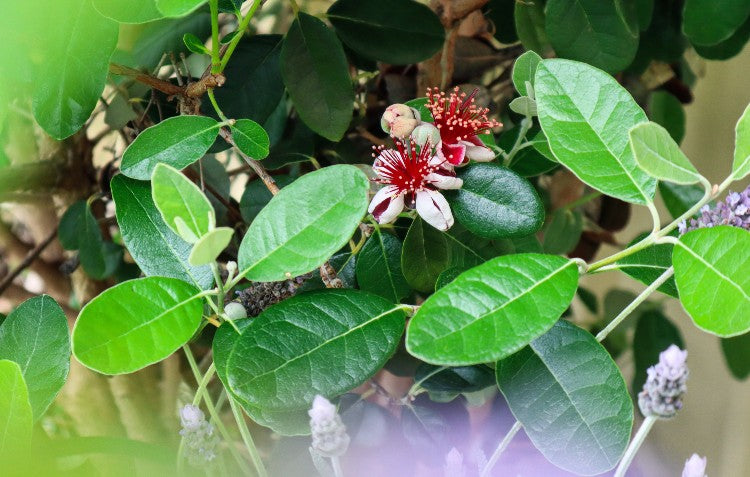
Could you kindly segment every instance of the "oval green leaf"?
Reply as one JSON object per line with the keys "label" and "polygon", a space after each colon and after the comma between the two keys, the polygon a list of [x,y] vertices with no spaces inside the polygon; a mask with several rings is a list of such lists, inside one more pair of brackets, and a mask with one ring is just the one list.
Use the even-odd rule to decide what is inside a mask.
{"label": "oval green leaf", "polygon": [[189,257],[188,261],[191,265],[198,266],[210,264],[215,261],[220,254],[230,244],[234,231],[231,227],[220,227],[210,231],[201,237],[194,245]]}
{"label": "oval green leaf", "polygon": [[585,183],[606,194],[628,202],[643,204],[652,202],[657,182],[638,167],[633,156],[626,131],[636,124],[647,121],[645,114],[626,90],[609,75],[598,69],[575,61],[554,59],[543,61],[537,68],[535,83],[539,120],[552,152],[558,161],[570,169]]}
{"label": "oval green leaf", "polygon": [[142,180],[149,180],[157,164],[166,163],[178,169],[183,169],[199,159],[207,152],[219,133],[220,123],[210,117],[200,116],[174,116],[142,131],[124,152],[121,164],[121,172],[130,178]]}
{"label": "oval green leaf", "polygon": [[629,129],[630,147],[637,163],[643,170],[656,179],[687,185],[694,184],[701,180],[701,176],[682,151],[666,129],[653,121],[639,124]]}
{"label": "oval green leaf", "polygon": [[[674,245],[666,243],[652,245],[623,258],[616,263],[618,269],[630,276],[643,283],[649,285],[666,272],[672,265],[672,256]],[[679,297],[677,289],[673,277],[671,277],[657,289],[661,292],[676,298]],[[638,243],[649,234],[643,233],[634,239],[628,246]]]}
{"label": "oval green leaf", "polygon": [[660,310],[647,310],[640,315],[634,333],[632,346],[635,370],[632,387],[633,395],[637,395],[642,390],[647,378],[647,369],[659,362],[659,355],[671,345],[676,345],[682,349],[684,345],[680,332]]}
{"label": "oval green leaf", "polygon": [[532,442],[550,462],[563,469],[581,475],[599,474],[613,468],[625,451],[630,438],[633,421],[633,406],[622,375],[610,356],[591,334],[561,319],[550,331],[535,340],[527,347],[496,365],[496,373],[498,384],[513,414],[521,423]]}
{"label": "oval green leaf", "polygon": [[439,275],[450,265],[450,254],[447,236],[417,217],[413,222],[408,231],[403,244],[401,260],[401,268],[408,284],[415,289],[424,292],[431,292],[435,289],[435,285]]}
{"label": "oval green leaf", "polygon": [[745,380],[750,374],[750,334],[746,333],[734,337],[721,339],[721,347],[727,366],[734,377],[739,380]]}
{"label": "oval green leaf", "polygon": [[14,464],[20,464],[28,456],[32,435],[33,416],[27,389],[21,369],[16,362],[8,360],[0,360],[0,417],[0,457],[6,469],[12,469]]}
{"label": "oval green leaf", "polygon": [[388,301],[375,295],[355,290],[334,289],[297,295],[267,309],[244,330],[229,357],[227,365],[227,378],[232,391],[252,406],[268,409],[308,409],[315,395],[335,396],[356,387],[373,375],[395,351],[404,329],[405,314]]}
{"label": "oval green leaf", "polygon": [[750,276],[747,272],[747,267],[750,262],[750,231],[726,225],[692,231],[682,236],[673,251],[673,261],[675,272],[675,280],[682,305],[699,328],[722,337],[728,337],[742,334],[750,330]]}
{"label": "oval green leaf", "polygon": [[367,209],[368,178],[358,168],[348,165],[335,165],[306,174],[281,190],[257,216],[250,226],[240,246],[238,257],[239,268],[250,281],[277,281],[306,273],[320,266],[348,241],[358,226]]}
{"label": "oval green leaf", "polygon": [[732,36],[746,20],[750,14],[750,3],[745,0],[723,0],[719,2],[712,0],[686,0],[683,12],[683,30],[685,34],[692,43],[698,45],[714,45]]}
{"label": "oval green leaf", "polygon": [[198,289],[178,279],[162,277],[147,277],[124,282],[108,289],[88,303],[80,312],[72,333],[73,353],[82,364],[103,374],[122,374],[132,372],[164,359],[189,340],[200,325],[203,308]]}
{"label": "oval green leaf", "polygon": [[155,0],[93,0],[93,5],[100,14],[119,23],[134,24],[144,23],[158,19],[163,17],[162,13],[157,9]]}
{"label": "oval green leaf", "polygon": [[164,163],[158,163],[154,169],[151,182],[152,186],[152,199],[167,226],[184,240],[190,243],[194,243],[201,237],[210,231],[215,224],[214,210],[206,196],[197,186],[178,170]]}
{"label": "oval green leaf", "polygon": [[732,171],[732,176],[734,180],[739,180],[750,174],[750,105],[748,105],[741,116],[736,125],[735,133],[735,147]]}
{"label": "oval green leaf", "polygon": [[538,64],[543,60],[538,54],[533,51],[527,51],[517,58],[512,71],[512,80],[517,91],[523,96],[531,96],[526,85],[527,82],[533,86],[536,71]]}
{"label": "oval green leaf", "polygon": [[583,228],[583,214],[578,210],[571,210],[563,208],[554,211],[547,227],[545,228],[543,245],[545,253],[552,254],[566,254],[575,248],[580,240]]}
{"label": "oval green leaf", "polygon": [[0,326],[0,359],[7,359],[18,363],[28,389],[29,399],[36,421],[42,416],[64,384],[68,375],[71,350],[67,319],[63,311],[54,299],[46,295],[41,295],[25,301],[6,317]]}
{"label": "oval green leaf", "polygon": [[514,14],[514,18],[515,26],[518,37],[522,44],[527,50],[531,50],[544,57],[551,49],[545,30],[545,21],[544,4],[537,2],[515,1]]}
{"label": "oval green leaf", "polygon": [[370,59],[398,65],[416,63],[431,57],[442,48],[445,38],[445,30],[436,14],[427,6],[412,0],[338,0],[328,10],[327,17],[344,43],[358,54]]}
{"label": "oval green leaf", "polygon": [[674,140],[679,144],[685,136],[685,113],[681,102],[673,95],[665,91],[653,91],[649,98],[648,105],[648,115],[650,119],[667,129]]}
{"label": "oval green leaf", "polygon": [[450,283],[437,291],[424,302],[410,322],[407,332],[406,345],[410,354],[432,364],[458,366],[484,363],[501,359],[517,351],[548,330],[569,306],[575,294],[578,282],[577,263],[558,256],[535,254],[518,254],[499,257],[464,272]]}
{"label": "oval green leaf", "polygon": [[544,208],[534,188],[528,181],[509,169],[492,163],[477,163],[459,170],[457,176],[463,180],[462,189],[445,193],[456,220],[473,233],[481,237],[493,239],[525,236],[534,233],[542,226],[544,219]]}
{"label": "oval green leaf", "polygon": [[185,15],[193,11],[206,2],[206,0],[155,0],[157,8],[164,16],[171,17],[177,17]]}
{"label": "oval green leaf", "polygon": [[168,227],[154,203],[149,183],[130,179],[122,175],[116,175],[111,182],[112,195],[116,206],[116,215],[123,241],[134,260],[146,275],[152,275],[172,277],[194,284],[203,289],[209,289],[213,283],[213,274],[209,266],[195,267],[189,264],[188,259],[192,246],[183,240]]}
{"label": "oval green leaf", "polygon": [[264,128],[254,121],[247,119],[240,119],[231,127],[234,141],[239,150],[253,159],[260,160],[268,156],[269,152],[270,142],[268,135]]}
{"label": "oval green leaf", "polygon": [[360,289],[380,295],[394,303],[398,302],[409,294],[410,288],[402,272],[401,264],[402,246],[401,241],[393,235],[375,230],[359,253],[356,263],[356,277]]}

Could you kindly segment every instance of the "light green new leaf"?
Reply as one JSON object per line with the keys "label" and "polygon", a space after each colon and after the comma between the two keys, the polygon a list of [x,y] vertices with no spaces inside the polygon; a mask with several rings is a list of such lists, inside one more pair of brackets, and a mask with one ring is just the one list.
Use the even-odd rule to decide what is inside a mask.
{"label": "light green new leaf", "polygon": [[27,458],[31,442],[33,418],[26,385],[19,364],[9,360],[0,360],[0,459],[5,469],[12,469],[13,465],[22,463],[23,459]]}
{"label": "light green new leaf", "polygon": [[206,47],[202,41],[195,35],[191,33],[187,33],[183,35],[183,42],[188,50],[194,53],[201,54],[210,54],[209,50]]}
{"label": "light green new leaf", "polygon": [[169,17],[178,17],[183,16],[193,11],[206,2],[206,0],[156,0],[156,6],[163,15]]}
{"label": "light green new leaf", "polygon": [[215,225],[214,210],[204,193],[191,181],[176,169],[164,163],[158,163],[155,168],[152,177],[152,197],[155,205],[168,227],[189,243],[194,243],[212,229]]}
{"label": "light green new leaf", "polygon": [[432,364],[455,366],[483,363],[501,359],[517,351],[548,330],[569,306],[575,294],[578,282],[578,269],[576,263],[558,256],[535,254],[519,254],[498,257],[463,273],[428,298],[412,319],[407,330],[406,347],[410,354]]}
{"label": "light green new leaf", "polygon": [[128,177],[141,180],[149,180],[157,164],[166,163],[178,169],[183,169],[199,159],[206,153],[217,137],[221,124],[209,117],[203,116],[174,116],[146,129],[140,134],[136,138],[124,152],[121,164],[121,172]]}
{"label": "light green new leaf", "polygon": [[119,23],[134,24],[144,23],[158,19],[163,17],[162,13],[157,9],[155,0],[93,0],[93,5],[100,14]]}
{"label": "light green new leaf", "polygon": [[350,239],[367,209],[368,178],[358,168],[348,165],[334,165],[304,175],[281,190],[257,216],[250,226],[240,246],[238,257],[239,267],[250,281],[277,281],[306,273],[320,266]]}
{"label": "light green new leaf", "polygon": [[63,311],[54,299],[46,295],[42,295],[27,300],[10,313],[0,326],[0,359],[7,359],[18,363],[28,388],[29,400],[32,407],[35,421],[40,418],[63,386],[68,375],[71,350],[67,319]]}
{"label": "light green new leaf", "polygon": [[635,159],[639,166],[650,175],[657,179],[687,185],[696,183],[701,180],[701,176],[682,151],[666,129],[654,122],[645,122],[632,127],[629,132],[630,144]]}
{"label": "light green new leaf", "polygon": [[739,180],[750,174],[750,105],[748,105],[741,116],[736,125],[735,146],[734,157],[732,171],[732,176],[734,180]]}
{"label": "light green new leaf", "polygon": [[36,120],[47,133],[56,139],[63,139],[78,131],[86,122],[100,98],[107,78],[110,57],[116,47],[119,27],[116,22],[102,16],[94,9],[91,0],[63,0],[45,4],[45,15],[52,23],[44,34],[45,43],[42,58],[36,58],[36,62],[43,66],[35,75],[35,91],[33,97],[33,113]]}
{"label": "light green new leaf", "polygon": [[248,156],[256,160],[263,159],[269,155],[270,140],[268,135],[264,128],[256,122],[249,119],[240,119],[231,127],[235,143],[239,150]]}
{"label": "light green new leaf", "polygon": [[730,337],[750,331],[750,276],[747,272],[750,261],[750,232],[743,229],[729,226],[717,226],[692,231],[682,236],[673,251],[673,262],[675,273],[675,280],[682,305],[699,328],[722,337]]}
{"label": "light green new leaf", "polygon": [[512,80],[517,91],[523,96],[530,96],[530,92],[527,90],[526,83],[529,82],[533,87],[536,70],[538,65],[543,59],[536,53],[530,50],[519,56],[514,64],[512,72]]}
{"label": "light green new leaf", "polygon": [[228,227],[220,227],[210,231],[201,237],[194,245],[188,260],[191,265],[197,266],[209,264],[215,261],[219,255],[229,244],[233,236],[234,230]]}
{"label": "light green new leaf", "polygon": [[73,353],[82,364],[103,374],[122,374],[132,372],[164,359],[189,340],[200,325],[203,308],[198,289],[178,279],[162,277],[147,277],[126,281],[108,289],[88,303],[80,312],[72,333]]}
{"label": "light green new leaf", "polygon": [[267,309],[251,322],[236,342],[227,362],[227,380],[232,391],[250,406],[266,409],[308,409],[316,394],[332,397],[358,386],[379,370],[396,349],[404,329],[405,315],[390,302],[378,296],[355,290],[331,289],[297,295]]}
{"label": "light green new leaf", "polygon": [[633,405],[623,378],[608,352],[587,332],[562,319],[554,325],[551,330],[514,355],[496,364],[496,375],[498,384],[514,416],[519,420],[534,445],[550,462],[563,469],[581,475],[596,475],[613,468],[624,453],[630,438],[633,421]]}
{"label": "light green new leaf", "polygon": [[637,166],[630,147],[627,132],[634,125],[647,121],[646,115],[629,94],[614,78],[602,71],[586,64],[568,60],[544,60],[538,65],[535,82],[536,98],[540,123],[548,140],[551,151],[560,162],[571,170],[584,182],[605,194],[636,204],[646,204],[652,202],[657,182]]}

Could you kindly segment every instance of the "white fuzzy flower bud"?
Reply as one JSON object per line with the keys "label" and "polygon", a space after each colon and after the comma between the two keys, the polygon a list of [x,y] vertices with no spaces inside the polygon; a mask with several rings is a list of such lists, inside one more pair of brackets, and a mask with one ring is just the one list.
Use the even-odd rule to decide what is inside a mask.
{"label": "white fuzzy flower bud", "polygon": [[311,409],[309,411],[312,442],[312,448],[320,454],[326,457],[335,457],[343,455],[347,450],[350,440],[346,428],[337,412],[336,407],[329,401],[325,397],[318,395],[314,399]]}
{"label": "white fuzzy flower bud", "polygon": [[638,396],[639,407],[644,416],[654,416],[664,418],[672,418],[682,407],[682,396],[687,391],[686,384],[689,372],[686,364],[687,352],[672,344],[668,349],[660,353],[659,363],[647,369],[647,380]]}
{"label": "white fuzzy flower bud", "polygon": [[237,272],[237,263],[234,261],[228,261],[226,264],[226,269],[229,275],[232,276]]}
{"label": "white fuzzy flower bud", "polygon": [[412,131],[411,136],[412,140],[420,146],[424,146],[428,141],[433,146],[437,146],[441,138],[439,130],[431,123],[424,122],[419,125]]}
{"label": "white fuzzy flower bud", "polygon": [[224,313],[227,319],[234,321],[240,319],[247,318],[247,312],[245,308],[241,303],[235,302],[231,302],[226,304],[224,308]]}
{"label": "white fuzzy flower bud", "polygon": [[694,453],[686,462],[682,473],[682,477],[706,477],[705,471],[706,469],[707,461],[706,457],[701,457],[697,454]]}
{"label": "white fuzzy flower bud", "polygon": [[197,406],[187,405],[180,409],[180,419],[183,429],[193,430],[199,428],[205,420],[205,415]]}
{"label": "white fuzzy flower bud", "polygon": [[381,127],[383,131],[395,137],[403,138],[411,134],[412,130],[419,124],[420,120],[419,112],[413,108],[406,105],[397,103],[389,106],[386,109],[381,119]]}

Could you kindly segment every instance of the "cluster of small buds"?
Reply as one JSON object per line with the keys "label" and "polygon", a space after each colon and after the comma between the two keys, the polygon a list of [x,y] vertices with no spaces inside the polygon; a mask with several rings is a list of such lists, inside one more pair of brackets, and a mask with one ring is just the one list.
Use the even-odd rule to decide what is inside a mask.
{"label": "cluster of small buds", "polygon": [[197,467],[208,463],[216,458],[216,448],[218,444],[218,438],[214,432],[214,427],[205,419],[205,415],[198,407],[191,405],[186,405],[180,411],[180,419],[182,428],[179,433],[183,438],[187,457],[190,464]]}
{"label": "cluster of small buds", "polygon": [[466,472],[463,460],[463,455],[454,446],[445,457],[445,464],[443,469],[444,477],[466,477]]}
{"label": "cluster of small buds", "polygon": [[322,396],[319,395],[314,398],[311,409],[309,411],[312,442],[311,448],[319,454],[325,457],[337,457],[343,455],[346,451],[349,445],[350,439],[347,433],[346,428],[337,412],[336,406]]}
{"label": "cluster of small buds", "polygon": [[705,472],[707,463],[706,457],[701,457],[697,454],[694,453],[686,462],[682,473],[682,477],[707,477]]}
{"label": "cluster of small buds", "polygon": [[237,292],[237,296],[246,311],[246,316],[255,317],[268,307],[295,295],[297,291],[311,275],[309,274],[278,282],[255,282],[248,287],[242,290]]}
{"label": "cluster of small buds", "polygon": [[728,225],[743,228],[750,231],[750,186],[741,193],[735,192],[730,192],[727,196],[724,201],[718,203],[712,208],[707,205],[702,208],[699,217],[690,219],[689,223],[684,221],[679,224],[679,230],[681,234],[700,228],[704,228],[713,227],[719,225]]}
{"label": "cluster of small buds", "polygon": [[381,127],[383,131],[391,135],[392,137],[402,139],[408,137],[412,132],[421,122],[421,116],[419,111],[406,105],[397,103],[387,107],[381,119]]}
{"label": "cluster of small buds", "polygon": [[686,383],[689,372],[686,364],[687,352],[674,345],[672,345],[664,351],[660,353],[659,362],[647,369],[647,379],[642,391],[638,394],[638,404],[643,415],[664,418],[672,418],[682,407],[682,397],[687,388]]}

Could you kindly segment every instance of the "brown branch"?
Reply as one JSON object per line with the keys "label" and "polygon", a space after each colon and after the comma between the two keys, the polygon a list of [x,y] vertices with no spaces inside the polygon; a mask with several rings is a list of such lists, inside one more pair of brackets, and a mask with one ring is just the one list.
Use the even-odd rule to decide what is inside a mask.
{"label": "brown branch", "polygon": [[251,158],[241,151],[236,145],[233,139],[231,132],[225,128],[221,128],[220,134],[225,141],[234,147],[247,163],[249,166],[258,176],[263,182],[272,195],[275,195],[280,191],[274,180],[260,163],[260,162]]}
{"label": "brown branch", "polygon": [[31,250],[16,268],[0,280],[0,296],[6,290],[16,277],[17,277],[37,259],[47,246],[51,244],[53,240],[57,237],[57,227],[55,227],[51,234],[43,241]]}

